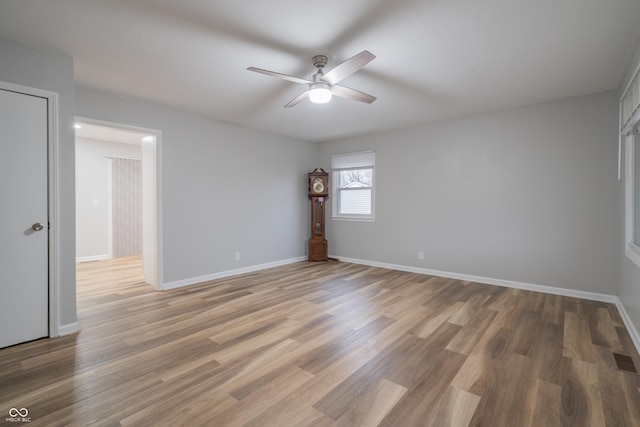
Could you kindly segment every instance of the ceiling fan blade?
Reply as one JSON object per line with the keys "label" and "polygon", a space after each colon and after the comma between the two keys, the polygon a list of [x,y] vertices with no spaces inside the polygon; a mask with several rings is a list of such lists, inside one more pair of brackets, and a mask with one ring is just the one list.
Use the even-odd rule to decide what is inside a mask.
{"label": "ceiling fan blade", "polygon": [[301,84],[307,84],[312,83],[312,81],[292,76],[263,69],[258,68],[254,67],[248,67],[247,70],[279,78],[296,83]]}
{"label": "ceiling fan blade", "polygon": [[285,108],[289,108],[292,107],[296,105],[302,101],[308,98],[308,91],[306,91],[299,95],[284,106]]}
{"label": "ceiling fan blade", "polygon": [[374,102],[377,98],[376,97],[354,89],[344,86],[338,85],[334,85],[331,89],[333,95],[348,99],[362,102],[370,104]]}
{"label": "ceiling fan blade", "polygon": [[333,85],[354,73],[376,58],[373,54],[366,50],[348,59],[323,75],[321,79]]}

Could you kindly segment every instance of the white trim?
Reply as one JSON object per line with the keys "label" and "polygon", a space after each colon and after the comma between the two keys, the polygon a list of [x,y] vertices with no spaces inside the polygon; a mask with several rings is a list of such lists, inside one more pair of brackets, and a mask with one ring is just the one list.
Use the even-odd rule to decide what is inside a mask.
{"label": "white trim", "polygon": [[625,255],[633,262],[638,266],[640,267],[640,252],[635,245],[631,244],[627,244],[626,246],[625,244]]}
{"label": "white trim", "polygon": [[48,278],[49,306],[48,321],[49,337],[58,337],[60,326],[59,275],[60,267],[59,263],[60,245],[60,240],[58,231],[60,224],[58,197],[59,191],[58,167],[59,157],[58,153],[59,143],[58,93],[26,86],[0,81],[0,89],[26,94],[47,99],[48,141],[47,149],[48,175],[48,218],[49,224],[48,247],[49,253],[48,264]]}
{"label": "white trim", "polygon": [[294,263],[307,260],[306,256],[293,258],[268,263],[245,267],[211,274],[202,276],[185,279],[166,283],[162,285],[161,290],[169,290],[178,288],[202,283],[222,278],[244,274],[266,269],[277,267]]}
{"label": "white trim", "polygon": [[80,329],[78,321],[70,324],[60,325],[59,330],[59,335],[57,336],[61,336],[70,335],[79,332]]}
{"label": "white trim", "polygon": [[341,221],[362,222],[375,222],[375,218],[371,217],[362,218],[360,217],[355,217],[335,216],[331,216],[331,220]]}
{"label": "white trim", "polygon": [[49,331],[50,336],[54,337],[59,335],[60,327],[60,313],[59,268],[60,240],[58,231],[60,227],[59,214],[60,210],[58,201],[59,187],[58,171],[59,159],[59,131],[58,127],[59,123],[58,112],[58,94],[49,92],[48,101],[49,140],[48,144],[49,180],[49,280],[49,318],[50,320]]}
{"label": "white trim", "polygon": [[[341,169],[334,169],[332,164],[331,175],[331,180],[333,199],[331,203],[331,219],[361,222],[375,222],[375,196],[377,184],[376,182],[375,157],[375,152],[371,151],[374,156],[373,164],[361,167]],[[346,214],[340,213],[341,193],[341,189],[339,186],[339,175],[341,171],[348,170],[353,170],[368,169],[370,168],[372,172],[372,185],[369,187],[363,187],[371,189],[371,214]],[[341,156],[348,156],[351,154],[342,154]],[[360,153],[352,153],[356,155]]]}
{"label": "white trim", "polygon": [[551,294],[611,303],[616,303],[617,297],[612,295],[582,291],[536,284],[500,279],[436,270],[409,266],[386,263],[335,256],[330,255],[329,257],[337,259],[341,261],[346,262],[396,270],[436,276],[460,280],[487,284]]}
{"label": "white trim", "polygon": [[634,222],[635,190],[634,186],[635,178],[635,174],[640,172],[635,170],[635,160],[636,136],[632,135],[626,135],[625,148],[626,161],[625,180],[625,236],[624,243],[625,255],[640,268],[640,251],[634,243]]}
{"label": "white trim", "polygon": [[105,255],[86,256],[82,257],[77,257],[76,260],[77,263],[84,262],[97,261],[110,259],[114,258],[108,254],[103,254]]}
{"label": "white trim", "polygon": [[632,339],[637,351],[640,353],[640,335],[637,330],[620,299],[616,295],[615,300],[616,306],[621,316],[627,330]]}
{"label": "white trim", "polygon": [[[133,131],[148,134],[155,137],[154,146],[155,173],[154,175],[155,197],[152,198],[152,203],[156,206],[148,210],[143,208],[144,221],[154,223],[155,236],[152,238],[154,248],[147,248],[145,243],[142,251],[147,251],[151,254],[149,258],[145,257],[143,253],[143,260],[150,259],[153,267],[145,266],[145,279],[153,286],[155,290],[162,290],[163,277],[163,246],[162,193],[162,152],[161,148],[162,134],[161,130],[146,128],[102,120],[76,116],[75,121],[89,124]],[[141,145],[142,160],[145,160],[144,141]],[[113,250],[111,246],[109,250],[111,254]],[[148,217],[144,212],[149,211]],[[145,175],[143,171],[143,180],[145,179]],[[108,235],[111,236],[111,230]],[[111,212],[111,208],[107,211]]]}

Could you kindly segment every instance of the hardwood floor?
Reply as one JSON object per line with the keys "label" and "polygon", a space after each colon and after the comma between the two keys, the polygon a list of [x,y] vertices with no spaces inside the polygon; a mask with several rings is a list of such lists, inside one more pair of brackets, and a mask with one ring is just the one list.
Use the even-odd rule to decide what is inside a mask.
{"label": "hardwood floor", "polygon": [[28,408],[32,426],[391,426],[640,426],[640,376],[617,368],[638,369],[640,360],[616,308],[610,304],[344,263],[299,263],[166,292],[155,292],[142,282],[138,258],[78,264],[78,310],[81,332],[77,335],[37,341],[0,350],[0,424],[17,425],[6,420],[10,408]]}

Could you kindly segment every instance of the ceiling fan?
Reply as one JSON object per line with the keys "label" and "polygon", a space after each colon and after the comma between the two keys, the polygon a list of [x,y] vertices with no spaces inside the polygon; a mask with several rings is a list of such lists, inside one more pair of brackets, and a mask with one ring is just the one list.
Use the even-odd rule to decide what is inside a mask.
{"label": "ceiling fan", "polygon": [[373,96],[351,88],[337,84],[342,80],[359,70],[376,57],[365,49],[364,51],[344,61],[326,73],[322,69],[327,63],[327,56],[323,55],[317,55],[312,58],[313,64],[317,69],[311,80],[296,77],[254,67],[247,68],[247,70],[256,72],[290,81],[295,83],[307,85],[308,89],[285,105],[285,108],[293,107],[308,97],[311,102],[318,103],[326,103],[330,101],[333,95],[352,100],[368,103],[374,102],[377,98]]}

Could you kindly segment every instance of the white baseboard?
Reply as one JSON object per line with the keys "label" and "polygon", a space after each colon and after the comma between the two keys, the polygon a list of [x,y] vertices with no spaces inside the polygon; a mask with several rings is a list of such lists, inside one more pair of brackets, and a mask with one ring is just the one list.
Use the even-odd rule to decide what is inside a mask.
{"label": "white baseboard", "polygon": [[114,258],[107,254],[106,254],[104,255],[78,257],[76,258],[76,262],[85,262],[103,260]]}
{"label": "white baseboard", "polygon": [[618,297],[615,297],[616,301],[615,303],[622,318],[626,328],[630,335],[635,346],[640,354],[640,336],[635,326],[621,301]]}
{"label": "white baseboard", "polygon": [[78,321],[70,324],[60,325],[58,329],[58,336],[62,336],[74,334],[80,330]]}
{"label": "white baseboard", "polygon": [[202,276],[196,277],[170,282],[165,283],[160,286],[158,290],[169,290],[201,283],[218,279],[252,272],[299,262],[307,259],[307,256],[283,260],[251,266],[211,274]]}
{"label": "white baseboard", "polygon": [[429,275],[461,280],[507,287],[512,288],[546,293],[558,295],[611,303],[616,303],[617,297],[610,295],[548,286],[508,280],[484,277],[429,269],[371,261],[355,259],[344,257],[330,256],[341,261],[378,267]]}
{"label": "white baseboard", "polygon": [[588,292],[556,287],[499,279],[455,273],[401,265],[364,260],[335,256],[329,256],[341,261],[346,262],[396,270],[442,277],[460,280],[469,281],[526,290],[603,302],[615,304],[632,339],[637,351],[640,353],[640,335],[619,298],[614,295]]}

